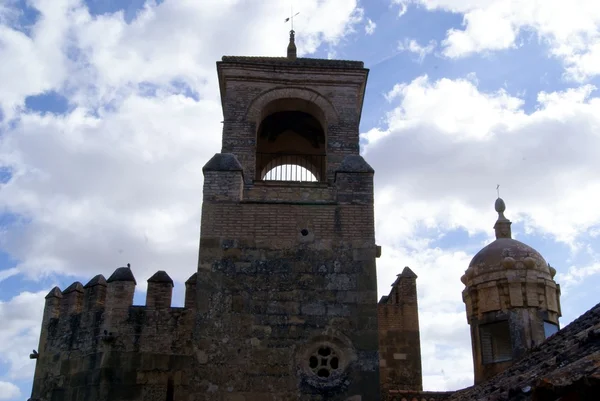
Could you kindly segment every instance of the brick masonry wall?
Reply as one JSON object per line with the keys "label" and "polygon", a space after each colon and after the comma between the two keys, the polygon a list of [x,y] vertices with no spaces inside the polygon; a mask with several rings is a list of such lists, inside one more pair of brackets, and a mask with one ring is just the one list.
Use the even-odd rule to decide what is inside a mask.
{"label": "brick masonry wall", "polygon": [[[224,89],[224,118],[222,152],[235,154],[244,168],[246,182],[250,183],[254,179],[255,173],[256,133],[262,117],[261,108],[254,105],[261,96],[269,97],[271,91],[279,89],[277,96],[281,98],[298,98],[317,103],[324,110],[326,127],[327,181],[333,182],[335,172],[346,155],[359,153],[359,128],[362,99],[367,71],[363,69],[345,70],[338,70],[333,74],[328,69],[283,67],[261,68],[233,63],[219,63]],[[303,88],[311,88],[309,92]]]}

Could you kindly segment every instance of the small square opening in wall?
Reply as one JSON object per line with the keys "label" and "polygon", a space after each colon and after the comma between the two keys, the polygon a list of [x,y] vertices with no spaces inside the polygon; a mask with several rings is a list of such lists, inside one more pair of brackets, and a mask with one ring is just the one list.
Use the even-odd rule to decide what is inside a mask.
{"label": "small square opening in wall", "polygon": [[508,321],[501,321],[482,325],[479,328],[481,345],[482,359],[483,364],[496,363],[512,360],[512,346]]}

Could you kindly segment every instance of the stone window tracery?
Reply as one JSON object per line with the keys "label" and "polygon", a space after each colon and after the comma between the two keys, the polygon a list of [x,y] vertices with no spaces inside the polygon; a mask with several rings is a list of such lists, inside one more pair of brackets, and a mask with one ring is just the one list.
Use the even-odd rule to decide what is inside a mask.
{"label": "stone window tracery", "polygon": [[309,366],[313,373],[319,377],[323,378],[327,378],[331,376],[331,374],[339,369],[339,357],[333,349],[327,346],[323,346],[316,349],[309,358]]}

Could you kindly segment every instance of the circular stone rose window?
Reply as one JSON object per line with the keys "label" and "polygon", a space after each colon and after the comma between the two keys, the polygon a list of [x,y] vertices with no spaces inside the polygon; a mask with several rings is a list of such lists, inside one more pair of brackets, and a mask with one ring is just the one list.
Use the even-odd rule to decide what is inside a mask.
{"label": "circular stone rose window", "polygon": [[338,370],[340,362],[337,354],[330,346],[321,346],[312,353],[309,359],[309,367],[314,374],[322,378],[327,378],[331,376],[331,374]]}

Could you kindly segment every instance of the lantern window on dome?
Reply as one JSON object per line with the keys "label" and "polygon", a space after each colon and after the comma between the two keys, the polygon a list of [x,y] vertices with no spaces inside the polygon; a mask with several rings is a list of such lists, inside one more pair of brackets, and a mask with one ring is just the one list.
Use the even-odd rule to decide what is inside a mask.
{"label": "lantern window on dome", "polygon": [[512,360],[512,346],[508,321],[501,321],[483,325],[479,327],[481,346],[482,360],[483,364],[496,363]]}
{"label": "lantern window on dome", "polygon": [[553,335],[559,331],[559,326],[554,323],[548,322],[549,321],[544,321],[544,328],[545,338],[547,338]]}

